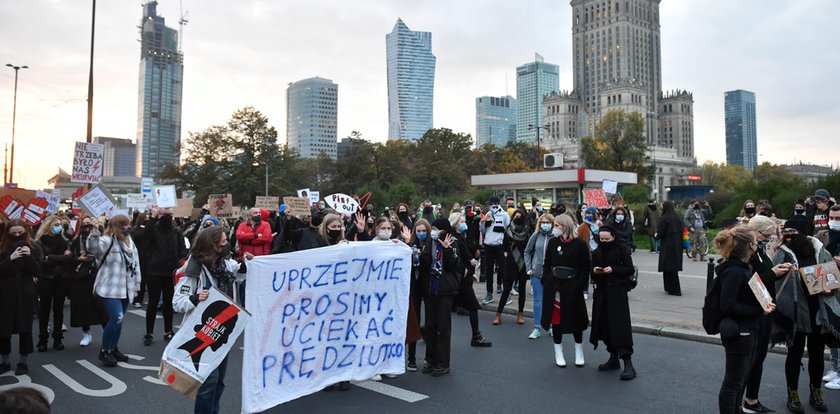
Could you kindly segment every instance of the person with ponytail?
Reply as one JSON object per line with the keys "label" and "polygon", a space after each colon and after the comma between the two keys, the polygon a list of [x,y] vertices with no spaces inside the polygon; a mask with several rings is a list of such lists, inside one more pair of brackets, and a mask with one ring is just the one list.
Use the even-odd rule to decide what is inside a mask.
{"label": "person with ponytail", "polygon": [[748,283],[753,274],[749,261],[759,247],[751,229],[745,226],[739,226],[734,228],[720,232],[714,240],[715,247],[723,258],[723,262],[715,267],[715,272],[720,281],[720,307],[722,318],[719,327],[721,340],[725,350],[726,359],[724,376],[718,396],[718,401],[720,413],[741,413],[741,401],[744,387],[758,343],[757,338],[763,314],[768,314],[775,309],[775,304],[769,303],[765,309],[757,300]]}

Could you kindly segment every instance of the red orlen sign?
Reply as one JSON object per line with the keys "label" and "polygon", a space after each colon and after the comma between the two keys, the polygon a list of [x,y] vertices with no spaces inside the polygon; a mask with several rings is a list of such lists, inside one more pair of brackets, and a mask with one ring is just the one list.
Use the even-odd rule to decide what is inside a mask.
{"label": "red orlen sign", "polygon": [[702,176],[694,175],[690,175],[686,177],[688,181],[702,181]]}

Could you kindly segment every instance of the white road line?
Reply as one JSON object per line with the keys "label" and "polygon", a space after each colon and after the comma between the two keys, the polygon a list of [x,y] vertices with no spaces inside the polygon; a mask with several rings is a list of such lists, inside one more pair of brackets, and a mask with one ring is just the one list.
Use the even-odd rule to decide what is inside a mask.
{"label": "white road line", "polygon": [[354,382],[354,384],[362,388],[410,403],[420,401],[429,397],[425,395],[401,388],[380,382],[368,381]]}
{"label": "white road line", "polygon": [[123,393],[128,389],[125,383],[106,372],[100,368],[85,360],[77,360],[76,362],[100,378],[109,383],[109,387],[101,390],[95,390],[84,386],[63,372],[62,370],[51,364],[42,365],[43,368],[52,374],[71,389],[83,395],[95,397],[112,397]]}

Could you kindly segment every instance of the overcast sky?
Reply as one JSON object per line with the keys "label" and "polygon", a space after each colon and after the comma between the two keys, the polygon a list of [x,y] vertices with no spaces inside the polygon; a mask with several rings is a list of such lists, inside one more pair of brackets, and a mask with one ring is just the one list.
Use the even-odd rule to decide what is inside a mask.
{"label": "overcast sky", "polygon": [[[338,83],[338,133],[341,138],[356,129],[377,142],[387,138],[387,101],[385,37],[400,16],[412,30],[431,31],[433,52],[436,56],[434,126],[475,134],[475,96],[515,94],[515,67],[533,60],[535,51],[560,67],[560,89],[572,89],[571,36],[571,8],[567,0],[450,0],[258,1],[182,0],[189,22],[182,37],[185,60],[182,136],[226,121],[234,110],[250,104],[267,115],[285,143],[285,89],[288,83],[317,75]],[[725,162],[723,91],[745,88],[757,94],[758,144],[759,162],[836,164],[840,110],[840,89],[837,77],[840,54],[836,25],[840,18],[840,1],[828,0],[662,0],[661,7],[663,89],[693,90],[695,102],[695,144],[698,161]],[[73,141],[83,141],[86,129],[86,100],[90,23],[90,0],[0,0],[0,62],[31,66],[19,75],[15,178],[25,188],[42,188],[59,167],[71,169]],[[138,25],[142,16],[141,1],[113,0],[98,2],[95,59],[94,135],[136,139],[139,63]],[[0,72],[0,142],[10,141],[14,71],[4,66]],[[161,0],[157,9],[169,26],[177,27],[180,12],[178,0]]]}

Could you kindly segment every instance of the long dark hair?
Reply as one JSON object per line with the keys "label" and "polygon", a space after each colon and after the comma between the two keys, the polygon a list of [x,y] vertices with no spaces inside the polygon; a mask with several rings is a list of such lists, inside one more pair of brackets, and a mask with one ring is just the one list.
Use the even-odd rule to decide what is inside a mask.
{"label": "long dark hair", "polygon": [[11,228],[18,226],[25,228],[24,237],[23,241],[30,249],[33,245],[30,228],[23,220],[19,219],[15,219],[8,222],[5,228],[5,230],[2,236],[2,242],[0,242],[0,251],[4,252],[9,250],[12,242],[11,238],[10,233]]}
{"label": "long dark hair", "polygon": [[664,201],[662,207],[662,217],[665,218],[669,218],[679,220],[679,218],[676,213],[673,203],[669,201]]}
{"label": "long dark hair", "polygon": [[190,250],[190,256],[198,260],[203,263],[211,263],[220,256],[216,251],[216,247],[225,232],[222,227],[214,225],[202,230],[197,236]]}

